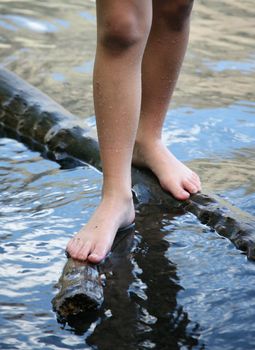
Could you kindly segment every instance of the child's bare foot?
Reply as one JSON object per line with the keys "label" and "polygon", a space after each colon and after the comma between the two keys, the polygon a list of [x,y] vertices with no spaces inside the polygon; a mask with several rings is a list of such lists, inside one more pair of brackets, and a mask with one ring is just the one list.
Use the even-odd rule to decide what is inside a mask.
{"label": "child's bare foot", "polygon": [[162,187],[163,188],[171,193],[176,199],[185,200],[189,198],[191,193],[193,194],[201,190],[201,184],[198,175],[191,170],[178,160],[175,157],[167,148],[162,141],[157,139],[157,140],[142,142],[137,141],[134,148],[133,157],[133,165],[150,168],[152,172],[156,175]]}
{"label": "child's bare foot", "polygon": [[126,226],[132,223],[134,220],[135,215],[132,195],[128,196],[122,196],[120,194],[116,195],[104,196],[99,206],[87,224],[69,241],[66,249],[70,256],[76,259],[83,260],[87,260],[94,263],[98,263],[105,258],[107,254],[111,249],[115,236],[119,228]]}

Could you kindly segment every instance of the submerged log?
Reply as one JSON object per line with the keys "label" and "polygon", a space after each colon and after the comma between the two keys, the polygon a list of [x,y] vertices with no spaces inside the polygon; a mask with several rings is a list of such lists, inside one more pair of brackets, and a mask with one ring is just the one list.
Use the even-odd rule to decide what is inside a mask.
{"label": "submerged log", "polygon": [[103,263],[97,265],[84,262],[80,262],[69,257],[64,267],[56,287],[60,290],[52,300],[53,310],[56,311],[58,319],[61,322],[69,321],[69,319],[88,311],[99,311],[104,301],[103,285],[104,285],[105,276],[110,273],[114,265],[119,265],[119,260],[124,259],[129,255],[133,243],[134,227],[117,234],[113,245],[111,254],[109,254]]}
{"label": "submerged log", "polygon": [[[40,91],[12,73],[0,68],[0,134],[21,141],[33,149],[40,150],[41,154],[62,164],[70,166],[87,163],[101,170],[98,143],[90,135],[90,129],[77,126],[78,119]],[[219,197],[199,193],[191,196],[189,200],[179,202],[161,188],[157,180],[150,171],[139,169],[132,167],[132,174],[133,190],[139,203],[151,203],[162,206],[168,209],[179,208],[192,213],[203,223],[213,228],[221,235],[231,240],[237,248],[243,250],[249,259],[255,260],[255,220],[254,216],[247,214],[223,201]],[[97,267],[89,265],[80,269],[69,260],[63,273],[64,277],[60,282],[61,288],[60,297],[55,303],[56,310],[60,309],[59,305],[65,304],[65,313],[79,310],[79,301],[82,294],[87,302],[87,308],[101,305],[103,296]],[[73,276],[77,271],[78,280],[83,282],[82,293],[80,288],[72,288]],[[94,296],[90,286],[91,281],[94,287]],[[76,307],[72,303],[76,299]]]}
{"label": "submerged log", "polygon": [[62,274],[56,287],[60,289],[58,293],[52,300],[53,309],[57,312],[59,320],[66,320],[70,314],[72,315],[76,315],[82,312],[90,310],[95,310],[101,307],[104,299],[103,288],[99,271],[96,265],[88,264],[76,261],[69,257],[68,260],[64,267]]}

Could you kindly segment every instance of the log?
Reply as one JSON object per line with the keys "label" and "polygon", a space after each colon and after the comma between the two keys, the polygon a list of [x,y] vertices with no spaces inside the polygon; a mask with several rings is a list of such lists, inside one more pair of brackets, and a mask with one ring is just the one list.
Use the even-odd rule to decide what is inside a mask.
{"label": "log", "polygon": [[60,290],[52,300],[53,309],[57,314],[58,321],[62,323],[69,321],[78,315],[92,311],[99,311],[104,301],[104,295],[103,288],[107,274],[111,273],[113,266],[119,264],[119,258],[123,259],[129,255],[133,241],[134,227],[117,234],[113,244],[112,251],[102,263],[97,265],[89,263],[77,261],[69,257],[64,267],[56,287]]}
{"label": "log", "polygon": [[60,290],[59,291],[52,301],[53,309],[57,312],[58,318],[60,322],[67,320],[70,314],[74,316],[84,311],[95,310],[101,307],[104,299],[102,282],[97,266],[76,261],[69,257],[68,260],[64,267],[62,274],[56,287]]}
{"label": "log", "polygon": [[[44,157],[57,161],[63,166],[70,167],[86,163],[101,170],[98,142],[91,137],[89,128],[80,127],[78,119],[40,91],[9,71],[0,68],[0,136],[7,136],[19,140],[32,149],[39,150]],[[201,193],[194,194],[187,201],[178,201],[162,189],[154,175],[149,170],[132,167],[132,176],[133,190],[137,204],[149,203],[165,207],[167,209],[179,208],[187,212],[193,213],[200,221],[214,229],[221,235],[229,239],[239,249],[243,250],[249,259],[255,260],[255,217],[232,206],[218,197]],[[73,312],[77,313],[80,307],[79,301],[82,294],[87,308],[96,308],[102,305],[103,295],[100,279],[99,267],[86,264],[82,267],[75,265],[73,261],[69,259],[59,282],[60,290],[59,298],[54,300],[54,308],[61,313],[61,305],[65,305],[64,315]],[[75,273],[78,280],[83,287],[76,288],[72,278]],[[93,284],[94,296],[90,286],[91,282]],[[99,264],[102,269],[103,264]]]}

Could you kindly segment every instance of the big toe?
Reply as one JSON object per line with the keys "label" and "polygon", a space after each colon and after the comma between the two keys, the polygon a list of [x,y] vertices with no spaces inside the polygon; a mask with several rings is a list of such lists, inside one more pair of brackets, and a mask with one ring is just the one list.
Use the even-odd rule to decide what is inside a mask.
{"label": "big toe", "polygon": [[103,246],[102,248],[99,244],[99,246],[96,246],[94,250],[89,254],[87,259],[91,262],[94,263],[98,263],[100,262],[106,257],[107,251]]}
{"label": "big toe", "polygon": [[190,197],[190,193],[188,192],[184,189],[181,188],[179,189],[174,192],[173,193],[174,197],[179,200],[185,200],[189,198]]}
{"label": "big toe", "polygon": [[183,187],[182,188],[181,184],[173,186],[173,184],[171,183],[169,184],[165,182],[161,183],[161,185],[165,190],[169,192],[178,200],[185,200],[189,198],[190,197],[190,193]]}

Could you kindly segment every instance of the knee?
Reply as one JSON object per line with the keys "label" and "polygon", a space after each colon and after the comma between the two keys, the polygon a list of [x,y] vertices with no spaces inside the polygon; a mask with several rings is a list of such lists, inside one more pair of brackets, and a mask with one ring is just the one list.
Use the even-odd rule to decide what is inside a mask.
{"label": "knee", "polygon": [[187,22],[189,20],[193,5],[194,0],[168,0],[170,1],[165,1],[160,11],[160,16],[171,30],[177,31],[181,31]]}
{"label": "knee", "polygon": [[138,19],[133,16],[129,15],[125,16],[121,15],[121,16],[113,15],[115,16],[110,16],[104,20],[104,23],[100,26],[98,34],[99,43],[106,49],[109,51],[117,53],[124,51],[136,45],[142,44],[146,40],[149,29],[146,23],[141,23]]}

